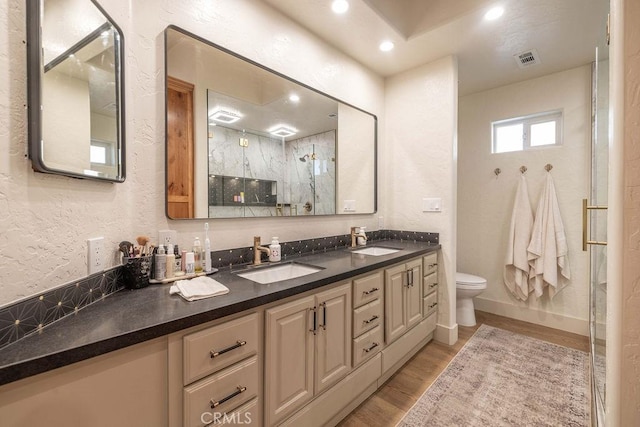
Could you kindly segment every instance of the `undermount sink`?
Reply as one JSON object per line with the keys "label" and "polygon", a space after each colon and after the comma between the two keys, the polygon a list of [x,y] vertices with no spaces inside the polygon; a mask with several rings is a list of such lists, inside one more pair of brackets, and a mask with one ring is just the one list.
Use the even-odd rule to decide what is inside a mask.
{"label": "undermount sink", "polygon": [[359,254],[374,256],[381,256],[390,254],[398,252],[400,249],[391,248],[383,247],[368,247],[366,248],[352,251],[352,253]]}
{"label": "undermount sink", "polygon": [[300,277],[312,274],[322,270],[324,268],[311,265],[292,262],[288,263],[261,267],[245,272],[239,273],[236,275],[261,284],[268,284]]}

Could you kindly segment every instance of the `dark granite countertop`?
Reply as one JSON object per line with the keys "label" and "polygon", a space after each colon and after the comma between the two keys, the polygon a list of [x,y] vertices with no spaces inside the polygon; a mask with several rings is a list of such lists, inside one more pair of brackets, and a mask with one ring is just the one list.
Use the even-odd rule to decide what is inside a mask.
{"label": "dark granite countertop", "polygon": [[192,302],[188,302],[178,295],[169,295],[169,285],[154,285],[138,290],[121,290],[91,305],[44,328],[38,333],[26,337],[0,350],[0,385],[21,379],[142,342],[311,290],[416,257],[439,249],[440,245],[391,240],[378,242],[369,246],[393,247],[401,250],[392,254],[380,256],[369,256],[353,253],[347,248],[290,258],[281,262],[296,261],[321,267],[321,271],[305,276],[270,284],[259,284],[235,275],[243,268],[222,270],[210,276],[230,288],[229,294]]}

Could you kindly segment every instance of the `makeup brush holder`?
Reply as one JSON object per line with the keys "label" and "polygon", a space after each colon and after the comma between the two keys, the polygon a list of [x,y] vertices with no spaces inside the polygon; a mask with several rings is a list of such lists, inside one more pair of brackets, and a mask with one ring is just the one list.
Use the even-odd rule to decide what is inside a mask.
{"label": "makeup brush holder", "polygon": [[143,288],[149,285],[150,274],[152,265],[152,256],[143,256],[139,257],[126,257],[123,259],[124,263],[124,284],[127,289],[138,289]]}

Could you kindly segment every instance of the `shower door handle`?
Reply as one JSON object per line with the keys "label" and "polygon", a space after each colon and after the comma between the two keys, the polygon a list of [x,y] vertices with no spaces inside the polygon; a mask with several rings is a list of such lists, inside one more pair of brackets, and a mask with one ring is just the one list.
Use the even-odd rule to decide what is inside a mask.
{"label": "shower door handle", "polygon": [[588,210],[605,210],[609,208],[606,206],[592,205],[588,205],[588,200],[583,198],[582,203],[582,241],[582,247],[583,251],[587,251],[587,245],[607,245],[607,242],[602,241],[598,241],[588,240]]}

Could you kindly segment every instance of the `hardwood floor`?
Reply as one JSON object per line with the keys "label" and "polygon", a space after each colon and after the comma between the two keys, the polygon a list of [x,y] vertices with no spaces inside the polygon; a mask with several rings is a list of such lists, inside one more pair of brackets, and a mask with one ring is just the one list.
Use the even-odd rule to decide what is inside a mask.
{"label": "hardwood floor", "polygon": [[549,342],[588,352],[588,337],[566,332],[484,312],[476,311],[477,326],[471,327],[459,326],[459,338],[455,345],[451,346],[432,341],[422,349],[379,389],[337,425],[341,427],[365,426],[370,427],[381,426],[394,426],[447,366],[451,360],[470,338],[479,327],[484,324],[515,332]]}

